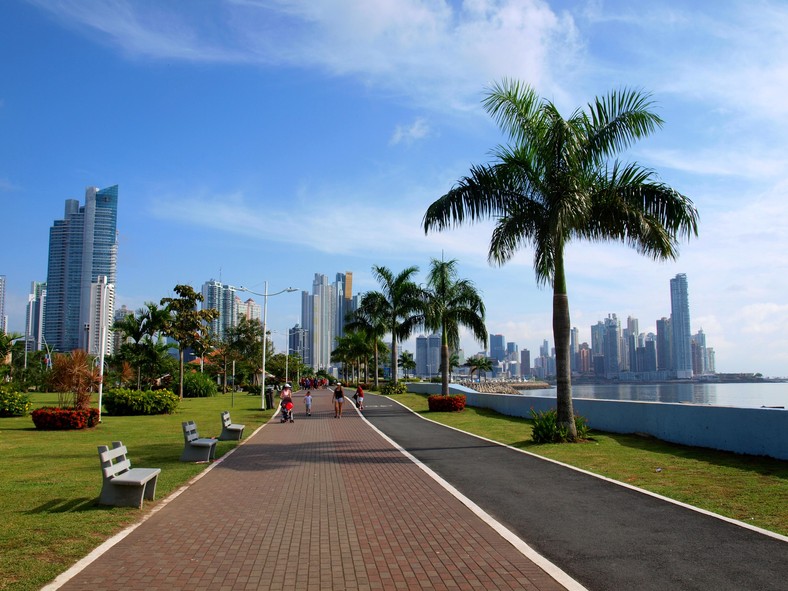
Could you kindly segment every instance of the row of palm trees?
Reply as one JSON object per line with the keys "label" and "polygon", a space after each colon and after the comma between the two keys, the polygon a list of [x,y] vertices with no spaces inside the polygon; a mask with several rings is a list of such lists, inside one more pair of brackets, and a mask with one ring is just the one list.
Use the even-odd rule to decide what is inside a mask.
{"label": "row of palm trees", "polygon": [[[460,347],[460,327],[467,328],[478,342],[484,347],[488,337],[485,325],[485,307],[480,294],[472,282],[458,277],[457,260],[444,260],[432,259],[426,285],[418,285],[413,278],[420,269],[416,266],[410,266],[396,274],[384,266],[374,266],[371,271],[380,285],[380,290],[367,292],[361,298],[358,309],[351,313],[346,324],[347,335],[339,340],[334,359],[347,359],[347,350],[355,351],[357,363],[371,356],[373,360],[375,389],[379,388],[380,354],[390,353],[392,382],[397,383],[400,360],[410,365],[412,358],[398,356],[398,343],[407,339],[419,328],[441,332],[441,372],[442,393],[449,394],[450,351]],[[387,348],[382,340],[385,335],[390,335],[390,344]]]}

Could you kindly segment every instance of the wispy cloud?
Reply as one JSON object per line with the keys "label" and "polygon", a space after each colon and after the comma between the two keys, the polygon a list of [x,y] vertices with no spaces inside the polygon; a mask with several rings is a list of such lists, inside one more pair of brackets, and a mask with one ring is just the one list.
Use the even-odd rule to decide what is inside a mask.
{"label": "wispy cloud", "polygon": [[356,77],[369,86],[396,93],[417,103],[443,109],[475,107],[481,85],[504,76],[521,77],[542,88],[561,94],[552,72],[581,69],[579,45],[572,16],[555,13],[545,0],[467,0],[458,4],[417,0],[320,0],[227,0],[216,3],[177,2],[173,3],[121,0],[28,0],[70,25],[99,36],[128,55],[147,58],[215,62],[232,62],[317,68],[332,75]]}
{"label": "wispy cloud", "polygon": [[430,132],[430,127],[426,120],[420,117],[408,125],[397,125],[390,141],[390,145],[396,145],[402,143],[409,145],[428,136]]}

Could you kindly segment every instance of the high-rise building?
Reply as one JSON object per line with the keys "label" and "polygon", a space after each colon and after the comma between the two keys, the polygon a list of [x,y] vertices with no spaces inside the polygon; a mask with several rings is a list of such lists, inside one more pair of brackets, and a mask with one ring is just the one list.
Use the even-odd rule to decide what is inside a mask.
{"label": "high-rise building", "polygon": [[656,321],[656,345],[657,367],[657,371],[669,371],[673,369],[672,346],[671,348],[672,336],[672,329],[670,319],[664,317]]}
{"label": "high-rise building", "polygon": [[416,367],[416,375],[427,378],[433,377],[440,372],[441,339],[441,335],[437,332],[430,335],[421,335],[416,338],[416,353],[415,357]]}
{"label": "high-rise building", "polygon": [[505,337],[500,334],[490,334],[490,358],[500,362],[505,359],[506,355]]}
{"label": "high-rise building", "polygon": [[7,327],[8,323],[7,316],[5,312],[6,286],[6,275],[0,275],[0,333],[5,334],[7,333]]}
{"label": "high-rise building", "polygon": [[26,313],[26,343],[27,351],[30,352],[44,349],[44,338],[43,334],[44,324],[44,315],[46,295],[46,282],[31,282],[31,291],[28,297],[28,303]]}
{"label": "high-rise building", "polygon": [[620,348],[621,336],[621,326],[616,314],[609,314],[607,319],[604,322],[605,331],[604,342],[604,368],[605,376],[609,378],[616,376],[620,371],[621,347]]}
{"label": "high-rise building", "polygon": [[236,296],[236,304],[238,311],[238,321],[243,317],[250,321],[256,320],[261,322],[262,316],[261,306],[254,301],[254,299],[250,298],[245,301],[241,301],[241,299]]}
{"label": "high-rise building", "polygon": [[337,273],[335,283],[329,284],[327,275],[316,273],[313,282],[312,293],[302,292],[301,326],[306,330],[304,353],[304,363],[315,369],[326,369],[330,367],[331,352],[336,346],[336,337],[343,335],[347,314],[353,311],[356,301],[352,295],[352,273]]}
{"label": "high-rise building", "polygon": [[693,373],[696,375],[702,375],[708,373],[708,359],[705,334],[701,328],[696,335],[692,335],[691,340],[692,359]]}
{"label": "high-rise building", "polygon": [[92,315],[91,304],[91,286],[98,282],[98,276],[105,276],[107,284],[115,284],[117,261],[117,221],[118,185],[99,190],[95,187],[87,187],[85,197],[85,204],[80,206],[78,200],[66,199],[64,219],[55,221],[50,230],[48,270],[44,323],[44,337],[51,350],[65,352],[80,348],[87,349]]}
{"label": "high-rise building", "polygon": [[90,315],[86,330],[87,334],[87,352],[98,357],[102,352],[102,347],[104,355],[112,355],[114,351],[114,340],[111,328],[114,315],[114,306],[115,292],[114,285],[108,282],[106,276],[100,275],[97,281],[91,285],[90,296]]}
{"label": "high-rise building", "polygon": [[[124,335],[122,331],[117,330],[113,332],[113,348],[116,354],[119,352],[122,345],[126,342],[134,342],[130,337],[124,339]],[[126,317],[134,314],[134,310],[129,309],[125,304],[115,311],[113,320],[116,322],[120,321]]]}
{"label": "high-rise building", "polygon": [[688,295],[688,286],[686,274],[677,274],[670,282],[672,341],[673,367],[677,379],[688,379],[693,377],[691,346],[690,313]]}
{"label": "high-rise building", "polygon": [[520,375],[523,377],[531,377],[531,368],[530,349],[522,349],[520,352]]}
{"label": "high-rise building", "polygon": [[209,331],[221,340],[225,338],[229,328],[236,326],[239,314],[238,303],[241,299],[237,297],[235,287],[223,284],[219,281],[211,279],[203,284],[201,291],[203,297],[202,310],[213,309],[219,312],[218,317],[208,323]]}

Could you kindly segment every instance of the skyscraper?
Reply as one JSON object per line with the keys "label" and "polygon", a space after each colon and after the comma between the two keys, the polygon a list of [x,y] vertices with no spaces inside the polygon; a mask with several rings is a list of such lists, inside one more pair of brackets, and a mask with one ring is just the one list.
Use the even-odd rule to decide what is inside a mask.
{"label": "skyscraper", "polygon": [[44,336],[51,350],[65,352],[80,348],[87,350],[91,320],[91,286],[98,282],[98,276],[104,275],[108,284],[114,284],[116,280],[117,254],[117,219],[118,185],[100,190],[95,187],[87,187],[85,197],[85,204],[80,206],[78,200],[66,199],[64,219],[55,221],[50,231],[46,305],[44,323]]}
{"label": "skyscraper", "polygon": [[500,362],[504,360],[506,356],[506,348],[504,335],[498,334],[492,334],[489,336],[490,342],[490,358]]}
{"label": "skyscraper", "polygon": [[343,335],[346,315],[353,311],[355,300],[352,295],[352,273],[337,273],[335,283],[329,284],[327,275],[316,273],[313,282],[312,293],[302,292],[301,326],[306,330],[304,349],[304,363],[315,369],[328,368],[331,364],[331,352],[336,346],[335,338]]}
{"label": "skyscraper", "polygon": [[688,295],[688,286],[686,274],[677,274],[670,282],[672,342],[673,362],[673,368],[678,379],[687,379],[693,377],[692,364],[690,318]]}
{"label": "skyscraper", "polygon": [[46,297],[46,282],[31,282],[31,291],[28,297],[28,303],[26,313],[26,346],[28,352],[43,350],[43,345],[44,313]]}
{"label": "skyscraper", "polygon": [[114,353],[114,339],[110,328],[113,322],[115,293],[114,284],[108,283],[106,276],[100,275],[95,283],[91,284],[89,306],[90,314],[89,321],[86,326],[87,338],[87,351],[92,355],[99,355],[103,352],[106,356]]}
{"label": "skyscraper", "polygon": [[239,310],[238,304],[239,299],[236,295],[236,291],[235,287],[223,284],[219,281],[211,279],[203,284],[201,292],[203,297],[202,309],[216,309],[219,313],[218,317],[211,321],[208,326],[212,334],[217,336],[220,340],[224,339],[227,333],[227,329],[236,325],[238,320]]}

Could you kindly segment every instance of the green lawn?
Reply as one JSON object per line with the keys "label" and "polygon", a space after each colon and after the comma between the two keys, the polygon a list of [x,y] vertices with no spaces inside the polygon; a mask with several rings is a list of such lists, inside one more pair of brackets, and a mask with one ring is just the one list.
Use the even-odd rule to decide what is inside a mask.
{"label": "green lawn", "polygon": [[427,410],[427,395],[405,394],[392,397],[429,419],[598,474],[645,489],[679,501],[788,536],[788,462],[779,460],[679,445],[641,436],[593,432],[590,441],[577,444],[534,444],[531,440],[532,421],[515,417],[508,417],[486,409],[468,408],[458,413],[432,413]]}
{"label": "green lawn", "polygon": [[[205,464],[181,463],[179,459],[183,446],[181,421],[194,420],[202,437],[218,436],[221,431],[220,412],[229,409],[233,422],[246,425],[245,438],[272,415],[272,411],[259,411],[260,397],[237,393],[202,399],[185,399],[173,415],[122,417],[103,416],[102,424],[93,429],[77,431],[37,431],[30,417],[0,419],[0,537],[0,589],[27,590],[38,589],[92,550],[97,545],[127,525],[136,521],[157,502],[206,468]],[[127,446],[133,466],[161,468],[155,503],[145,502],[144,509],[100,507],[96,503],[102,482],[97,445],[108,445],[119,439]],[[55,394],[35,394],[31,397],[35,406],[55,406]],[[217,458],[236,447],[238,442],[218,442]]]}

